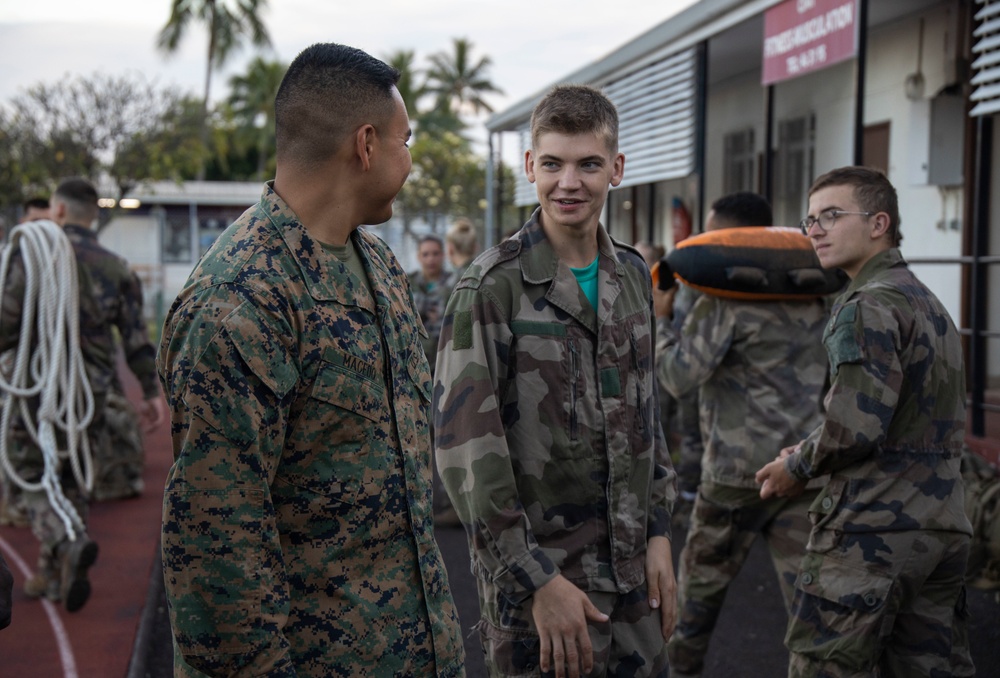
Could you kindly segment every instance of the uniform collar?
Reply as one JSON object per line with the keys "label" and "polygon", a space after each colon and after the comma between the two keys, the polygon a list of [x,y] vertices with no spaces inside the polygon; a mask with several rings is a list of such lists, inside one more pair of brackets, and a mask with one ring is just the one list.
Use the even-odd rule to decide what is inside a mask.
{"label": "uniform collar", "polygon": [[[346,305],[356,305],[374,313],[376,305],[363,282],[358,282],[349,272],[347,266],[342,263],[318,241],[311,237],[294,212],[274,190],[272,181],[268,181],[260,201],[260,206],[266,213],[298,265],[305,285],[310,295],[318,301],[331,301]],[[375,256],[367,236],[357,229],[350,236],[369,276],[370,285],[374,291],[381,282],[389,279],[390,273],[381,258]]]}
{"label": "uniform collar", "polygon": [[869,282],[880,273],[891,268],[907,265],[898,248],[891,248],[891,249],[880,252],[867,261],[859,272],[857,276],[853,279],[845,292],[848,296],[861,287]]}
{"label": "uniform collar", "polygon": [[551,284],[545,298],[596,333],[598,321],[602,324],[611,313],[614,302],[621,290],[620,280],[624,265],[618,259],[613,242],[603,225],[598,225],[597,235],[599,255],[598,294],[598,310],[591,306],[575,277],[566,264],[559,261],[539,221],[541,211],[539,207],[519,234],[521,246],[519,261],[523,279],[528,284]]}

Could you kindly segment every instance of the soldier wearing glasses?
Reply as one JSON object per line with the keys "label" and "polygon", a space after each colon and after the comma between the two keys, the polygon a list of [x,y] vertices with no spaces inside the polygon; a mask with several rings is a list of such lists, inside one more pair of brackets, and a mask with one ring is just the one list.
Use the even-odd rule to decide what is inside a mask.
{"label": "soldier wearing glasses", "polygon": [[790,651],[789,676],[924,675],[972,676],[974,671],[968,649],[964,579],[972,529],[964,511],[964,489],[959,469],[965,422],[965,380],[960,336],[942,304],[912,273],[897,248],[901,241],[896,191],[881,171],[845,166],[818,178],[809,191],[809,216],[800,223],[825,268],[840,267],[852,281],[835,303],[823,339],[829,357],[831,384],[823,423],[798,444],[785,450],[757,473],[762,497],[797,495],[810,479],[828,475],[829,481],[809,510],[813,526],[799,573],[785,642]]}

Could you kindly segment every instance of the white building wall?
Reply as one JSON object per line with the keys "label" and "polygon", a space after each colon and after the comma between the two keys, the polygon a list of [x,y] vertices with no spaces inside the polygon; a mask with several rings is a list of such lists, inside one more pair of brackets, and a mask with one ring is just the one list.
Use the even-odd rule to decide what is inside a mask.
{"label": "white building wall", "polygon": [[[945,5],[870,30],[865,105],[865,124],[890,121],[889,176],[898,193],[903,240],[901,250],[905,257],[959,257],[962,253],[962,218],[964,214],[964,191],[959,187],[943,188],[926,183],[926,173],[921,171],[926,160],[930,141],[927,119],[930,99],[952,80],[954,43],[956,31],[953,13]],[[914,264],[912,268],[918,276],[941,300],[956,323],[960,323],[962,269],[956,265]],[[920,67],[925,79],[924,99],[916,102],[907,99],[904,86],[907,76],[917,70],[920,17],[924,18],[923,54]],[[961,154],[961,147],[953,150]]]}
{"label": "white building wall", "polygon": [[[797,118],[813,113],[816,121],[815,134],[813,178],[833,168],[851,164],[853,160],[854,110],[855,102],[855,60],[849,60],[817,72],[775,85],[774,106],[774,118],[776,125],[779,121]],[[804,217],[807,204],[798,207]]]}
{"label": "white building wall", "polygon": [[765,91],[760,84],[760,73],[755,70],[714,85],[710,88],[706,109],[705,162],[706,166],[704,191],[706,210],[716,200],[724,195],[724,140],[726,135],[753,127],[754,139],[759,158],[765,142]]}

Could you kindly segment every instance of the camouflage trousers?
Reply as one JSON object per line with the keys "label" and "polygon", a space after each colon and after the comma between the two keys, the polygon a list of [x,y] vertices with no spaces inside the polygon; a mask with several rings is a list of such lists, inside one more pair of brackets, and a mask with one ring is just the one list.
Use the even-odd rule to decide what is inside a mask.
{"label": "camouflage trousers", "polygon": [[681,553],[678,574],[678,624],[668,643],[668,652],[672,670],[683,674],[698,675],[702,670],[712,634],[722,609],[728,587],[740,571],[758,535],[762,535],[767,542],[787,610],[792,598],[795,578],[805,547],[811,524],[806,512],[819,490],[810,490],[795,498],[760,500],[758,490],[702,483],[695,501],[687,540]]}
{"label": "camouflage trousers", "polygon": [[[594,667],[589,676],[642,678],[647,677],[668,678],[669,671],[663,638],[660,611],[649,608],[647,590],[645,584],[626,594],[587,592],[591,602],[611,619],[603,623],[589,622],[588,627],[594,655]],[[539,667],[540,657],[540,642],[531,613],[531,598],[520,605],[504,605],[502,626],[483,618],[477,625],[489,674],[492,678],[553,677],[555,672],[542,672]]]}
{"label": "camouflage trousers", "polygon": [[[29,523],[33,533],[39,542],[39,552],[37,564],[38,572],[51,581],[59,581],[59,571],[58,547],[68,540],[68,534],[62,520],[52,507],[45,491],[21,491],[21,500],[26,511]],[[88,521],[88,503],[84,494],[74,480],[70,469],[64,467],[61,479],[63,493],[70,502],[80,517],[85,529]]]}
{"label": "camouflage trousers", "polygon": [[692,494],[696,493],[700,482],[702,458],[704,451],[700,429],[699,412],[699,397],[697,390],[678,399],[677,404],[677,424],[680,441],[678,462],[676,466],[678,489],[681,493]]}
{"label": "camouflage trousers", "polygon": [[[789,678],[831,678],[891,676],[919,676],[938,677],[975,675],[968,644],[968,614],[964,582],[970,542],[969,536],[954,532],[926,531],[827,534],[821,528],[812,534],[809,551],[803,559],[785,641],[790,653]],[[816,544],[824,544],[824,551],[816,551]]]}
{"label": "camouflage trousers", "polygon": [[[50,503],[46,491],[26,491],[10,480],[11,500],[16,501],[26,515],[28,523],[39,543],[38,572],[51,579],[56,576],[58,569],[57,548],[69,538],[65,525]],[[9,453],[13,467],[23,479],[35,483],[42,477],[44,463],[41,451],[35,446],[26,430],[16,425],[12,428]],[[69,463],[64,461],[61,466],[59,476],[62,491],[86,526],[88,514],[88,502],[84,490],[78,485]]]}
{"label": "camouflage trousers", "polygon": [[124,395],[112,390],[106,397],[102,414],[93,421],[88,431],[95,469],[93,499],[97,501],[127,498],[140,495],[143,490],[144,451],[142,438],[136,413]]}

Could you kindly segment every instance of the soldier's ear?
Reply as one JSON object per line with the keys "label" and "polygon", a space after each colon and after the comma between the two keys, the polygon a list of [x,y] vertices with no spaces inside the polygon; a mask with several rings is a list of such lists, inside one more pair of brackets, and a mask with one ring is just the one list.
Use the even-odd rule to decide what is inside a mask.
{"label": "soldier's ear", "polygon": [[871,217],[871,228],[872,226],[871,237],[873,240],[878,239],[889,234],[890,230],[890,218],[888,214],[884,212],[879,212]]}

